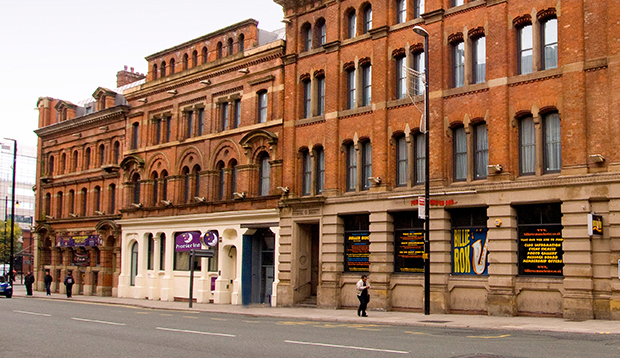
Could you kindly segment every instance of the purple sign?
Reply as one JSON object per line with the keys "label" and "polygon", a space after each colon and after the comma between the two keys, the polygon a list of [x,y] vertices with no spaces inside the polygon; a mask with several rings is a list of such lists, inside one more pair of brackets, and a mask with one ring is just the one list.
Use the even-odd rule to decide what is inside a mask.
{"label": "purple sign", "polygon": [[102,246],[102,241],[100,235],[80,235],[82,236],[59,237],[57,243],[57,247],[81,247]]}
{"label": "purple sign", "polygon": [[212,247],[216,246],[218,243],[218,237],[217,232],[210,231],[210,232],[205,233],[205,234],[203,239],[206,246]]}
{"label": "purple sign", "polygon": [[201,232],[197,231],[187,232],[177,233],[175,237],[175,251],[189,251],[193,249],[201,249],[201,244],[200,240]]}

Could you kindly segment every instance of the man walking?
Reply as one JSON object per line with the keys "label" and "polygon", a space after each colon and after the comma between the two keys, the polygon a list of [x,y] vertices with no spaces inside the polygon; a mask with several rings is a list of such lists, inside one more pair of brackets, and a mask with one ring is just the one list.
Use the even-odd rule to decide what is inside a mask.
{"label": "man walking", "polygon": [[49,270],[45,272],[47,273],[46,274],[44,278],[45,289],[46,291],[46,295],[49,296],[51,295],[51,284],[53,280],[50,274]]}
{"label": "man walking", "polygon": [[370,290],[370,286],[367,282],[367,275],[362,275],[360,280],[357,282],[356,286],[357,296],[360,302],[357,312],[358,316],[367,317],[366,310],[370,297],[368,291],[369,288]]}
{"label": "man walking", "polygon": [[71,272],[68,272],[67,276],[65,278],[64,283],[66,287],[66,292],[67,298],[71,298],[72,294],[72,287],[74,283],[74,279]]}
{"label": "man walking", "polygon": [[33,294],[32,287],[33,289],[33,284],[35,281],[34,275],[33,275],[31,271],[30,270],[26,276],[25,275],[24,282],[26,287],[27,295],[28,296],[32,296]]}

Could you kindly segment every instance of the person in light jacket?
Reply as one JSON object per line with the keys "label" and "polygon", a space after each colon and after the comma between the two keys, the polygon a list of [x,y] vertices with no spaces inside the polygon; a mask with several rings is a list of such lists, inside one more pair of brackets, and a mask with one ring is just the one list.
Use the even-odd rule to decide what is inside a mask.
{"label": "person in light jacket", "polygon": [[357,296],[360,302],[357,312],[358,316],[368,317],[366,311],[367,305],[369,301],[370,297],[368,290],[371,288],[367,281],[367,275],[362,275],[360,280],[357,282],[356,286]]}

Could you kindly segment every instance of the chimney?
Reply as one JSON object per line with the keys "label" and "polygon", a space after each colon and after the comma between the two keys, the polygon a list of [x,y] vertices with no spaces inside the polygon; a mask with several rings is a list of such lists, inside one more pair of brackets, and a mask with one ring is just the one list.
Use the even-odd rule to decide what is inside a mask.
{"label": "chimney", "polygon": [[128,66],[124,66],[123,70],[117,72],[117,88],[140,80],[145,78],[146,76],[143,74],[136,72],[134,72],[134,68],[132,66],[131,68],[131,72],[128,71]]}

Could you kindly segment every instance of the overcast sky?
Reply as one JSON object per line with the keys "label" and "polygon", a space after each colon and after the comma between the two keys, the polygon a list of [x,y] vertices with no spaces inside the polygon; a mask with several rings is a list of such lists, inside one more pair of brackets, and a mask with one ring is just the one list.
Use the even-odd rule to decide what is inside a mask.
{"label": "overcast sky", "polygon": [[283,16],[282,8],[271,0],[109,0],[103,1],[81,0],[0,0],[0,139],[6,137],[16,139],[20,143],[36,144],[37,136],[32,132],[38,127],[38,113],[35,109],[38,97],[46,96],[67,100],[74,103],[87,98],[100,86],[112,89],[116,87],[116,73],[126,65],[141,73],[147,73],[146,56],[252,17],[259,21],[259,28],[269,31],[285,27],[280,21]]}

